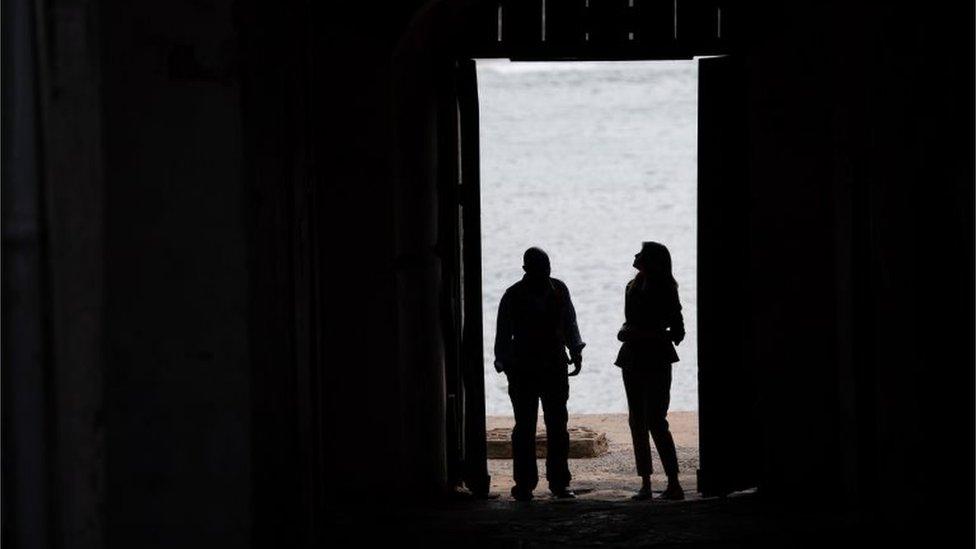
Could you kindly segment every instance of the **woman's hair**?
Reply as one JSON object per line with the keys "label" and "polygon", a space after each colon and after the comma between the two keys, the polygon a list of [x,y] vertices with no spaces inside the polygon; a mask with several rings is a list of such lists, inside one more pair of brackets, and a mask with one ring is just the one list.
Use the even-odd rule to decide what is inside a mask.
{"label": "woman's hair", "polygon": [[677,288],[677,282],[673,275],[672,261],[670,253],[667,247],[661,243],[650,241],[644,241],[640,251],[640,261],[645,267],[646,272],[651,265],[658,265],[657,270],[666,282],[670,283],[672,287]]}

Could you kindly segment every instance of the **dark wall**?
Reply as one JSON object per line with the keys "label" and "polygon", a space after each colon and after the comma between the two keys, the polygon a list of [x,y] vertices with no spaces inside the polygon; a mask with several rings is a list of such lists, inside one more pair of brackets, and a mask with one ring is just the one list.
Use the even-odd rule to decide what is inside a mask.
{"label": "dark wall", "polygon": [[43,547],[50,544],[51,519],[49,498],[51,494],[51,426],[48,387],[50,356],[45,344],[46,254],[39,141],[36,37],[31,23],[33,7],[30,2],[20,1],[3,4],[4,31],[2,38],[3,64],[2,171],[3,183],[1,196],[3,249],[2,274],[3,307],[2,326],[2,446],[3,501],[2,510],[2,544],[19,547]]}
{"label": "dark wall", "polygon": [[[759,303],[754,315],[765,422],[765,488],[782,496],[815,500],[840,494],[862,516],[882,516],[910,530],[935,522],[935,512],[962,528],[972,508],[973,412],[973,78],[972,6],[943,10],[919,10],[886,4],[792,3],[759,13],[747,49],[750,65],[750,118],[754,293]],[[960,498],[937,512],[925,501],[936,482]]]}
{"label": "dark wall", "polygon": [[845,352],[838,348],[838,312],[836,279],[834,207],[846,199],[837,195],[833,179],[833,92],[837,87],[831,73],[836,36],[831,36],[830,10],[818,9],[806,14],[800,9],[768,7],[757,12],[761,19],[745,46],[749,76],[747,100],[749,139],[749,217],[752,225],[750,273],[755,354],[758,367],[760,429],[766,442],[761,459],[763,488],[781,495],[806,496],[814,487],[834,484],[841,492],[847,488],[840,476],[846,454],[840,443],[842,432],[837,359]]}
{"label": "dark wall", "polygon": [[239,9],[243,48],[244,112],[252,285],[251,329],[254,369],[255,510],[257,543],[323,539],[322,512],[337,510],[341,501],[371,500],[383,490],[408,491],[422,498],[444,489],[443,355],[437,313],[439,288],[434,191],[436,178],[436,121],[431,119],[430,56],[413,43],[402,56],[395,52],[416,8],[406,5],[380,12],[370,5],[288,5],[281,9],[241,2]]}
{"label": "dark wall", "polygon": [[211,543],[230,546],[247,545],[250,528],[250,368],[247,325],[249,278],[246,253],[240,85],[234,66],[237,46],[229,2],[169,2],[152,5],[115,5],[101,10],[105,177],[105,395],[106,539],[115,547],[167,547]]}

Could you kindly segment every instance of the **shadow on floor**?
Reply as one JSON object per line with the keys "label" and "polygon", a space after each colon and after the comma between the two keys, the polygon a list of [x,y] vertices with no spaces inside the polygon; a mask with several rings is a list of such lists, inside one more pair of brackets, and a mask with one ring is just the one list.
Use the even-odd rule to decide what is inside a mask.
{"label": "shadow on floor", "polygon": [[526,503],[515,502],[510,499],[475,500],[444,502],[424,508],[380,511],[373,508],[360,515],[352,511],[333,516],[334,540],[357,544],[395,540],[397,546],[454,547],[474,548],[487,547],[744,547],[813,547],[838,538],[849,540],[860,538],[865,533],[856,531],[851,523],[831,511],[796,513],[781,505],[766,505],[757,493],[738,493],[725,498],[694,499],[681,502],[659,502],[610,501],[591,498],[556,500],[543,497]]}

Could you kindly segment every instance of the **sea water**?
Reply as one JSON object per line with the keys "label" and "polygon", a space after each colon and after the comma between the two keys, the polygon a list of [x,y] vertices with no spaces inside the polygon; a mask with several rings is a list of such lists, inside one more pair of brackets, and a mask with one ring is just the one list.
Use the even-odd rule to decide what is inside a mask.
{"label": "sea water", "polygon": [[620,371],[613,363],[620,345],[615,336],[623,320],[624,288],[635,272],[631,263],[643,240],[656,240],[670,248],[688,335],[676,349],[681,360],[674,365],[671,410],[697,410],[696,281],[697,61],[512,63],[501,59],[478,62],[481,144],[482,238],[486,405],[488,415],[511,415],[505,376],[494,371],[492,351],[498,303],[505,289],[522,277],[521,260],[525,248],[538,245],[550,254],[553,276],[568,284],[585,346],[582,374],[570,379],[570,413],[607,413],[627,411]]}

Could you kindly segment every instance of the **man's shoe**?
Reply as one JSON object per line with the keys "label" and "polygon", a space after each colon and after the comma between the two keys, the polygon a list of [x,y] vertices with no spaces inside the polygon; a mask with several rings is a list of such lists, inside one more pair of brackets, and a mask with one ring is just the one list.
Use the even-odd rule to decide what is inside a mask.
{"label": "man's shoe", "polygon": [[561,499],[574,499],[578,496],[571,490],[564,487],[565,488],[552,489],[550,490],[554,497]]}
{"label": "man's shoe", "polygon": [[533,499],[533,494],[531,490],[526,490],[522,489],[517,486],[513,486],[511,490],[511,495],[515,500],[524,502],[529,501]]}
{"label": "man's shoe", "polygon": [[641,488],[631,499],[639,501],[648,500],[652,498],[653,494],[650,486],[642,486]]}
{"label": "man's shoe", "polygon": [[683,490],[679,485],[669,484],[665,490],[661,494],[658,499],[676,501],[684,499],[684,494]]}

